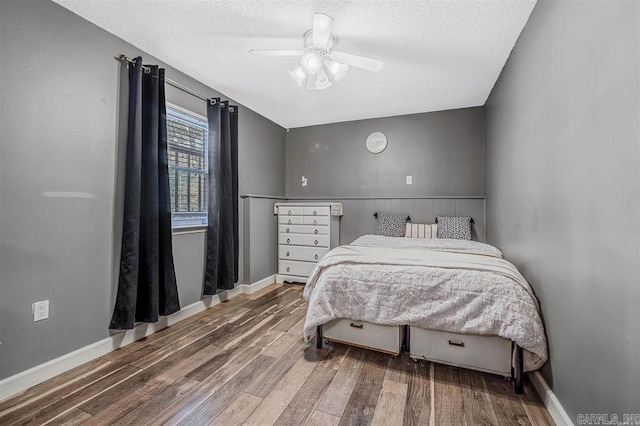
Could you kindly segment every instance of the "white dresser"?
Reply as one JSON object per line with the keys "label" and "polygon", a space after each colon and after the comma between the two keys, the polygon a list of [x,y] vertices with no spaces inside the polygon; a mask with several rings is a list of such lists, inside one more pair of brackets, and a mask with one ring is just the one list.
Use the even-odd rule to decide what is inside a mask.
{"label": "white dresser", "polygon": [[342,215],[342,203],[275,203],[274,212],[278,217],[278,271],[276,282],[281,283],[285,281],[306,283],[309,275],[316,263],[331,249],[339,245],[339,220]]}

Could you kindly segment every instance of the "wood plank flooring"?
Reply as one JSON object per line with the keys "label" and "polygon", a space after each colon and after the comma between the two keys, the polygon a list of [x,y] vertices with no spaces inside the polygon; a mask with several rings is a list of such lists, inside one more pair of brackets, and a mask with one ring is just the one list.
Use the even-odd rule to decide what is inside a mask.
{"label": "wood plank flooring", "polygon": [[318,351],[314,342],[305,345],[301,339],[306,307],[301,295],[301,285],[274,285],[254,294],[238,296],[147,337],[33,387],[0,403],[0,425],[54,424],[59,425],[177,425],[433,425],[484,424],[507,425],[554,425],[553,421],[530,382],[526,383],[524,396],[514,395],[512,384],[497,376],[427,362],[413,363],[406,353],[398,357],[338,344],[328,344]]}

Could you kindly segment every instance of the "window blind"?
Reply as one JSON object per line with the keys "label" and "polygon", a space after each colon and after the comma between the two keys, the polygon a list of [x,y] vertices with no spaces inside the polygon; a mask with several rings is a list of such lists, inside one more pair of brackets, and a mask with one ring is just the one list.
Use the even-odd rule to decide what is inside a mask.
{"label": "window blind", "polygon": [[207,156],[208,124],[206,120],[172,107],[167,106],[167,134],[168,156],[172,219],[173,227],[207,225],[207,179],[208,171]]}

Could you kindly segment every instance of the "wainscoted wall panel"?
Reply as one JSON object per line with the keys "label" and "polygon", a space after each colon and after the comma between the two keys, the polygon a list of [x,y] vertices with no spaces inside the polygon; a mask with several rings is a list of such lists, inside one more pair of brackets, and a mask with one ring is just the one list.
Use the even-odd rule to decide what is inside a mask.
{"label": "wainscoted wall panel", "polygon": [[436,216],[468,216],[474,219],[472,239],[484,242],[486,239],[485,202],[484,197],[447,198],[443,197],[403,198],[360,198],[356,197],[328,199],[289,198],[263,195],[242,195],[241,213],[242,227],[241,282],[252,283],[276,273],[277,269],[277,218],[273,213],[273,207],[276,202],[290,201],[301,202],[312,202],[317,201],[342,203],[344,214],[340,221],[340,244],[348,244],[360,236],[375,233],[376,221],[373,214],[377,212],[405,213],[411,217],[412,223],[434,223]]}
{"label": "wainscoted wall panel", "polygon": [[[360,236],[375,233],[376,221],[373,215],[376,212],[405,213],[410,216],[412,223],[435,223],[435,216],[470,216],[474,219],[473,234],[473,240],[484,241],[486,237],[485,216],[485,201],[483,197],[476,197],[472,198],[339,198],[328,200],[330,201],[342,203],[344,213],[340,225],[340,244],[348,244]],[[307,199],[291,198],[288,201],[304,201]],[[308,201],[327,201],[327,199]]]}

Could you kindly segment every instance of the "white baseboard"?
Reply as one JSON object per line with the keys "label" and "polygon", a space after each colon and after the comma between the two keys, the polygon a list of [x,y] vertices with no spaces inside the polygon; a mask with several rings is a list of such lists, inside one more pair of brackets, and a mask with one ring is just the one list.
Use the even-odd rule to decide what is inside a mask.
{"label": "white baseboard", "polygon": [[248,294],[252,294],[276,282],[276,274],[272,274],[274,275],[269,276],[258,281],[252,284],[244,284],[238,285],[243,287],[243,293]]}
{"label": "white baseboard", "polygon": [[133,329],[115,333],[111,336],[14,375],[0,380],[0,401],[62,373],[99,357],[163,329],[213,306],[240,294],[251,294],[275,282],[275,274],[251,284],[239,284],[234,289],[222,292],[213,296],[206,296],[201,300],[194,303],[169,316],[161,317],[157,323],[150,324],[144,323],[137,324]]}
{"label": "white baseboard", "polygon": [[558,426],[569,426],[574,425],[574,423],[564,409],[553,391],[552,391],[538,370],[529,374],[531,381],[553,419]]}

